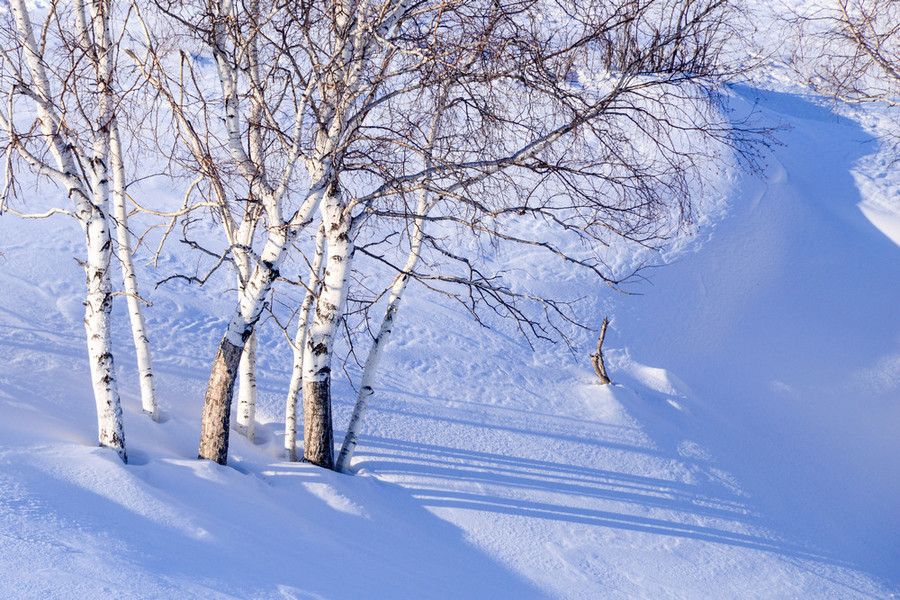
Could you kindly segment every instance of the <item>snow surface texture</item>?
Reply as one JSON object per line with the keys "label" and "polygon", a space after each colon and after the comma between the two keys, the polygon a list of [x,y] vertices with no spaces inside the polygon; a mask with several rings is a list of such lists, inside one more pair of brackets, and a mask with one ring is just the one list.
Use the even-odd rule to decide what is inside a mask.
{"label": "snow surface texture", "polygon": [[[895,598],[900,590],[900,401],[900,206],[896,170],[877,156],[871,130],[796,95],[737,88],[735,105],[756,104],[767,122],[791,124],[764,177],[737,181],[726,213],[634,290],[640,297],[600,291],[581,310],[614,317],[606,345],[614,386],[598,386],[587,359],[593,343],[587,336],[577,358],[556,347],[529,348],[506,323],[481,329],[456,306],[411,287],[387,354],[350,477],[280,460],[283,404],[291,358],[282,334],[268,323],[260,340],[260,422],[256,445],[234,434],[228,468],[196,459],[202,396],[209,365],[233,295],[225,281],[202,288],[168,285],[151,292],[148,318],[164,422],[154,424],[141,414],[123,304],[117,305],[117,345],[130,465],[122,465],[111,452],[94,447],[95,425],[82,328],[79,231],[68,219],[0,222],[0,598],[162,598]],[[496,259],[578,297],[587,294],[579,277],[538,267],[521,255]],[[336,385],[336,424],[345,425],[354,395],[347,384]],[[191,257],[171,254],[163,270]]]}

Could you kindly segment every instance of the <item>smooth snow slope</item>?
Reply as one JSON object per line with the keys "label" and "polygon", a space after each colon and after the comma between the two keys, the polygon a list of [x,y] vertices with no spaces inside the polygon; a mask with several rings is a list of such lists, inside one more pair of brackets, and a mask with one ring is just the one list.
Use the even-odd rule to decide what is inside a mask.
{"label": "smooth snow slope", "polygon": [[[779,93],[764,93],[758,99],[765,111],[793,128],[781,137],[787,146],[776,149],[764,182],[747,180],[727,219],[718,225],[700,251],[654,274],[652,291],[636,301],[623,303],[614,343],[626,346],[635,362],[664,367],[688,383],[690,388],[674,395],[702,419],[704,441],[739,478],[780,532],[795,534],[898,583],[900,579],[900,438],[897,434],[900,423],[900,247],[858,205],[869,201],[854,182],[873,179],[854,172],[859,158],[877,149],[871,137],[854,123],[798,97]],[[621,365],[640,385],[642,376],[625,358]],[[650,390],[644,396],[651,403],[674,394]],[[882,165],[881,178],[895,178],[889,165]],[[892,210],[895,219],[900,212],[900,197],[894,196]],[[756,101],[756,92],[740,91]]]}
{"label": "smooth snow slope", "polygon": [[[0,221],[0,498],[0,598],[14,598],[565,598],[890,598],[900,582],[898,437],[900,249],[864,216],[851,169],[873,146],[860,127],[793,96],[769,93],[760,102],[767,118],[793,122],[763,181],[746,178],[736,187],[727,215],[639,289],[641,297],[598,291],[581,310],[614,318],[608,343],[614,387],[597,386],[586,357],[593,340],[583,334],[577,358],[558,347],[529,348],[505,322],[481,329],[453,304],[412,287],[385,362],[351,477],[279,461],[282,406],[291,355],[271,323],[261,344],[260,439],[256,445],[234,436],[229,468],[195,460],[204,379],[230,300],[228,280],[195,289],[170,285],[147,292],[154,305],[148,312],[165,423],[153,424],[140,414],[122,305],[117,340],[131,465],[123,466],[110,453],[94,447],[95,427],[81,324],[80,232],[65,219],[26,223],[5,215]],[[576,274],[559,272],[519,255],[498,258],[576,296],[593,293]],[[337,426],[345,424],[353,390],[337,386]],[[167,258],[166,273],[191,258],[178,253]]]}

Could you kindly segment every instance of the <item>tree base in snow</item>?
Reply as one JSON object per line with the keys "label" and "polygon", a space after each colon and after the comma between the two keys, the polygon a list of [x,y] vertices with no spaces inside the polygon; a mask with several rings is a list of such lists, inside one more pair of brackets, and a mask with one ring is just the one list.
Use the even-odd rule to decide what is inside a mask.
{"label": "tree base in snow", "polygon": [[323,381],[304,381],[303,386],[304,420],[304,460],[318,466],[332,470],[334,469],[334,448],[330,390],[330,378]]}
{"label": "tree base in snow", "polygon": [[202,420],[202,430],[198,458],[212,460],[223,465],[227,464],[231,404],[235,379],[242,349],[223,338],[215,358],[205,398]]}

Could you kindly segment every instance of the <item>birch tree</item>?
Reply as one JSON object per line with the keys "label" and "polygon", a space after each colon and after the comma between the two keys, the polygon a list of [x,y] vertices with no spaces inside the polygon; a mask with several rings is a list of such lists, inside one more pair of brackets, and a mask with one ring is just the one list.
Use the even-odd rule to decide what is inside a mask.
{"label": "birch tree", "polygon": [[[207,47],[213,59],[220,84],[222,130],[211,129],[209,119],[192,119],[192,107],[185,102],[185,79],[168,74],[159,51],[163,45],[150,25],[145,28],[146,44],[143,53],[132,53],[148,79],[163,95],[179,127],[179,133],[215,198],[219,216],[230,232],[226,254],[230,258],[235,249],[248,250],[235,235],[239,229],[230,213],[237,198],[246,197],[261,208],[266,227],[266,239],[260,252],[248,252],[253,264],[239,291],[239,300],[215,358],[204,407],[200,455],[224,464],[227,460],[228,438],[232,393],[241,355],[263,310],[288,246],[301,228],[306,227],[327,189],[333,189],[333,158],[343,123],[333,115],[343,105],[330,98],[320,112],[322,118],[311,125],[303,120],[309,116],[313,92],[324,92],[334,98],[338,93],[338,82],[333,78],[327,82],[308,79],[306,70],[284,49],[304,36],[302,6],[256,5],[235,5],[230,2],[208,2],[198,6],[158,2],[161,13]],[[271,135],[270,150],[257,156],[246,151],[243,140],[247,106]],[[181,68],[195,87],[186,91],[202,113],[206,108],[205,94],[209,92],[198,84],[194,65],[181,53]],[[226,153],[244,187],[236,195],[226,173],[218,168],[221,153]],[[253,68],[241,71],[247,57],[261,51],[265,53],[267,73],[256,79]],[[288,130],[281,126],[286,113],[294,123]],[[300,162],[306,171],[295,180],[295,168]],[[300,185],[307,190],[298,195],[293,186]],[[274,73],[277,78],[275,85],[267,85]],[[250,50],[258,42],[261,50]],[[342,65],[348,69],[349,57]],[[302,136],[312,130],[311,138]]]}
{"label": "birch tree", "polygon": [[143,300],[141,296],[133,256],[131,233],[128,226],[128,217],[124,149],[117,119],[113,117],[110,122],[110,167],[113,172],[113,187],[112,191],[114,220],[118,245],[117,257],[121,263],[124,288],[130,321],[133,341],[136,353],[142,410],[155,421],[159,421],[159,413],[149,340],[143,312]]}
{"label": "birch tree", "polygon": [[[13,0],[3,34],[7,41],[0,56],[7,109],[0,113],[0,125],[5,133],[8,157],[17,156],[37,175],[47,177],[65,190],[75,209],[54,208],[44,214],[64,213],[76,218],[84,234],[87,253],[82,265],[86,273],[85,327],[94,395],[97,407],[100,445],[115,449],[123,461],[127,461],[122,412],[117,386],[110,332],[110,317],[113,293],[110,274],[113,255],[111,234],[110,177],[118,230],[119,249],[139,366],[144,410],[156,419],[157,411],[149,350],[131,254],[125,205],[125,172],[123,147],[116,117],[123,98],[117,83],[116,45],[111,33],[112,3],[105,1],[84,2],[73,0],[71,6],[53,2],[37,38],[25,1]],[[14,187],[13,172],[8,163],[3,202],[8,211],[9,193]]]}
{"label": "birch tree", "polygon": [[292,372],[286,401],[285,414],[285,458],[290,461],[296,461],[298,457],[296,449],[298,422],[298,403],[302,394],[304,359],[306,354],[308,329],[311,319],[311,311],[314,305],[315,299],[319,294],[320,290],[325,252],[325,244],[324,225],[320,225],[317,233],[313,260],[309,271],[307,289],[298,314],[298,321],[295,335],[292,342]]}
{"label": "birch tree", "polygon": [[[416,281],[462,301],[477,318],[482,307],[514,318],[525,334],[545,338],[561,332],[557,320],[571,320],[564,301],[514,289],[453,240],[453,235],[536,248],[613,286],[619,280],[590,249],[614,236],[651,247],[691,218],[692,194],[707,162],[717,160],[744,142],[716,108],[716,83],[728,74],[719,53],[729,33],[730,4],[724,0],[624,0],[612,3],[540,0],[455,2],[349,1],[278,3],[212,1],[186,4],[156,1],[157,14],[173,29],[162,34],[147,20],[145,47],[132,55],[173,115],[187,163],[200,175],[215,218],[237,233],[236,205],[258,206],[265,232],[259,251],[229,233],[226,246],[213,253],[211,268],[249,256],[249,271],[240,279],[239,300],[216,355],[205,400],[200,456],[226,463],[232,392],[241,356],[298,234],[322,223],[322,276],[311,275],[295,341],[295,361],[302,365],[304,459],[327,468],[335,467],[331,395],[336,343],[350,303],[375,305],[350,291],[375,263],[397,271],[384,290],[391,322],[407,281]],[[573,251],[551,243],[555,231],[575,239],[586,251]],[[524,234],[517,223],[530,218],[547,225],[543,233]],[[215,69],[219,89],[204,84],[205,69]],[[256,154],[252,137],[255,129],[264,141]],[[291,420],[293,399],[288,395],[285,420]],[[383,342],[373,346],[373,372]],[[289,456],[294,418],[285,436]],[[434,131],[435,114],[441,114],[441,126]]]}
{"label": "birch tree", "polygon": [[[364,421],[370,400],[374,394],[374,380],[385,348],[390,340],[403,294],[419,262],[422,245],[425,237],[426,218],[434,204],[426,185],[420,192],[413,220],[409,243],[409,252],[402,271],[397,274],[391,286],[386,308],[376,335],[372,342],[364,364],[357,397],[335,468],[338,472],[346,472],[353,456]],[[423,164],[426,170],[434,168],[434,156],[435,144],[447,95],[443,95],[434,110],[434,117],[428,135],[423,157]]]}

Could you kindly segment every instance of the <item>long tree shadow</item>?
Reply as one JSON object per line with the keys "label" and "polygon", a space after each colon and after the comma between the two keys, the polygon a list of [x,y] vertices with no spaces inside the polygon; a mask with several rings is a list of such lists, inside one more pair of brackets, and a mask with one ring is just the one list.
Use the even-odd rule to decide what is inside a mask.
{"label": "long tree shadow", "polygon": [[[694,481],[648,475],[564,461],[555,462],[511,454],[487,452],[379,436],[366,436],[354,469],[402,484],[426,509],[476,511],[497,515],[508,515],[591,528],[604,528],[688,539],[767,552],[792,561],[808,561],[840,567],[853,567],[850,563],[811,548],[778,537],[766,531],[766,524],[741,492],[719,484],[702,460],[692,461],[635,445],[617,443],[610,445],[615,453],[646,455],[680,462],[695,475]],[[541,432],[540,427],[528,431],[507,426],[506,415],[499,423],[486,419],[478,421],[461,418],[452,420],[449,426],[495,430],[502,435],[543,435],[565,443],[572,440]],[[385,409],[396,416],[440,422],[447,426],[446,415],[436,416],[410,410]],[[599,449],[611,449],[603,439],[574,434],[579,444],[590,444]]]}
{"label": "long tree shadow", "polygon": [[[526,414],[517,409],[492,406],[490,410],[495,413],[506,412],[517,417],[489,423],[472,418],[469,412],[455,410],[427,415],[419,411],[397,406],[386,406],[382,405],[374,406],[372,410],[401,417],[426,418],[438,420],[449,425],[480,428],[485,427],[513,434],[543,437],[573,444],[601,445],[609,449],[631,452],[667,459],[669,455],[651,446],[634,444],[625,426],[592,423],[592,429],[601,429],[603,434],[600,438],[593,436],[576,434],[577,426],[585,424],[583,420],[554,414],[531,411]],[[436,406],[447,401],[444,397],[413,392],[395,387],[386,386],[381,392],[386,396],[400,396],[431,404]],[[542,419],[543,428],[535,428],[529,424],[536,418]],[[471,403],[471,406],[481,412],[486,408],[484,404]],[[461,404],[458,400],[454,400],[454,404]]]}
{"label": "long tree shadow", "polygon": [[[540,491],[620,501],[676,510],[688,508],[701,515],[759,524],[759,520],[746,505],[736,499],[712,495],[695,486],[674,480],[649,477],[601,469],[485,453],[379,438],[368,438],[367,443],[378,450],[371,454],[382,455],[384,459],[370,458],[360,464],[381,474],[406,474],[443,480],[493,484],[509,488]],[[391,458],[402,454],[405,459],[402,463]]]}

